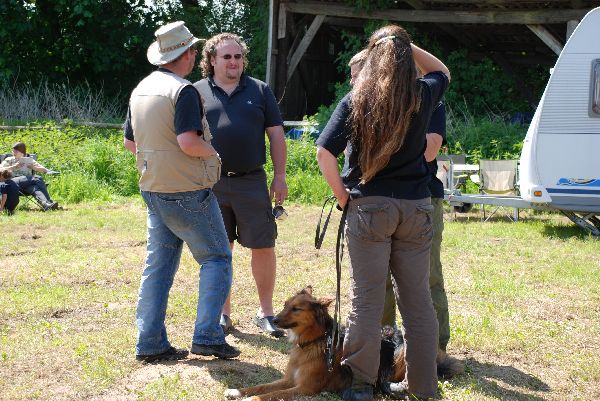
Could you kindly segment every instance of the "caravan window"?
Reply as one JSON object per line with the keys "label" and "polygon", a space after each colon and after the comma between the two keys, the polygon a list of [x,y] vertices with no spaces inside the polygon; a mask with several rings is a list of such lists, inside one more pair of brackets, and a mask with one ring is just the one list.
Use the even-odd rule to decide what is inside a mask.
{"label": "caravan window", "polygon": [[592,67],[591,88],[591,106],[590,115],[594,117],[600,117],[600,59],[598,59],[593,61]]}

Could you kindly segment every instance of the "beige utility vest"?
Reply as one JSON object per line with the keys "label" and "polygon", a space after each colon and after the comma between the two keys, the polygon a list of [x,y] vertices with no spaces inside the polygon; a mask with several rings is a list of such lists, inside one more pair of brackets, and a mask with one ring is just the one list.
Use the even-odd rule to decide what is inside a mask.
{"label": "beige utility vest", "polygon": [[[140,174],[139,187],[143,191],[171,193],[193,191],[212,187],[220,177],[221,162],[217,155],[201,158],[189,156],[182,151],[177,141],[174,122],[175,116],[175,104],[182,89],[191,83],[175,74],[161,71],[155,71],[139,83],[132,93],[130,100],[131,122],[137,150],[137,167]],[[203,138],[208,144],[212,138],[205,116],[203,120]]]}

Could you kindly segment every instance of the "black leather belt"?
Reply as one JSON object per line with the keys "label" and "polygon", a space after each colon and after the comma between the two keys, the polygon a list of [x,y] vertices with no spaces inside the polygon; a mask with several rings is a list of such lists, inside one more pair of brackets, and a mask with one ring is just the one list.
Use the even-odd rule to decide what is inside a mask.
{"label": "black leather belt", "polygon": [[242,172],[222,171],[221,174],[223,176],[234,178],[235,177],[240,177],[253,173],[262,171],[262,168],[258,168],[249,171],[243,172]]}

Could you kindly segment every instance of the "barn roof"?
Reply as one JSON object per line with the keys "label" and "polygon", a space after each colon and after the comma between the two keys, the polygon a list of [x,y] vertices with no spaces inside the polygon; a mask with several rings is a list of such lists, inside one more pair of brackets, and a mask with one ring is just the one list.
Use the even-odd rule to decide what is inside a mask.
{"label": "barn roof", "polygon": [[301,61],[306,58],[305,54],[315,37],[331,36],[342,30],[361,30],[367,20],[372,19],[414,23],[419,31],[426,31],[448,50],[467,49],[474,59],[485,57],[491,58],[509,74],[517,75],[523,66],[534,65],[553,66],[568,37],[585,14],[595,7],[600,7],[600,1],[574,0],[515,0],[397,0],[393,7],[387,9],[357,10],[347,5],[344,0],[272,0],[272,61],[269,65],[268,79],[279,94],[294,76]]}

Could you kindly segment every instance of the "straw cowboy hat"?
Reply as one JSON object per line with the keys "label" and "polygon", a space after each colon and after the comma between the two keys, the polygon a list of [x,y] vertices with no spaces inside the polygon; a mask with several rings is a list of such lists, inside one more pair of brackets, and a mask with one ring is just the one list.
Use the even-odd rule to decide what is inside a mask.
{"label": "straw cowboy hat", "polygon": [[163,26],[154,32],[157,40],[150,45],[147,52],[147,57],[150,63],[157,66],[166,64],[174,60],[195,44],[201,41],[204,43],[205,39],[196,38],[185,26],[183,21],[176,21]]}

